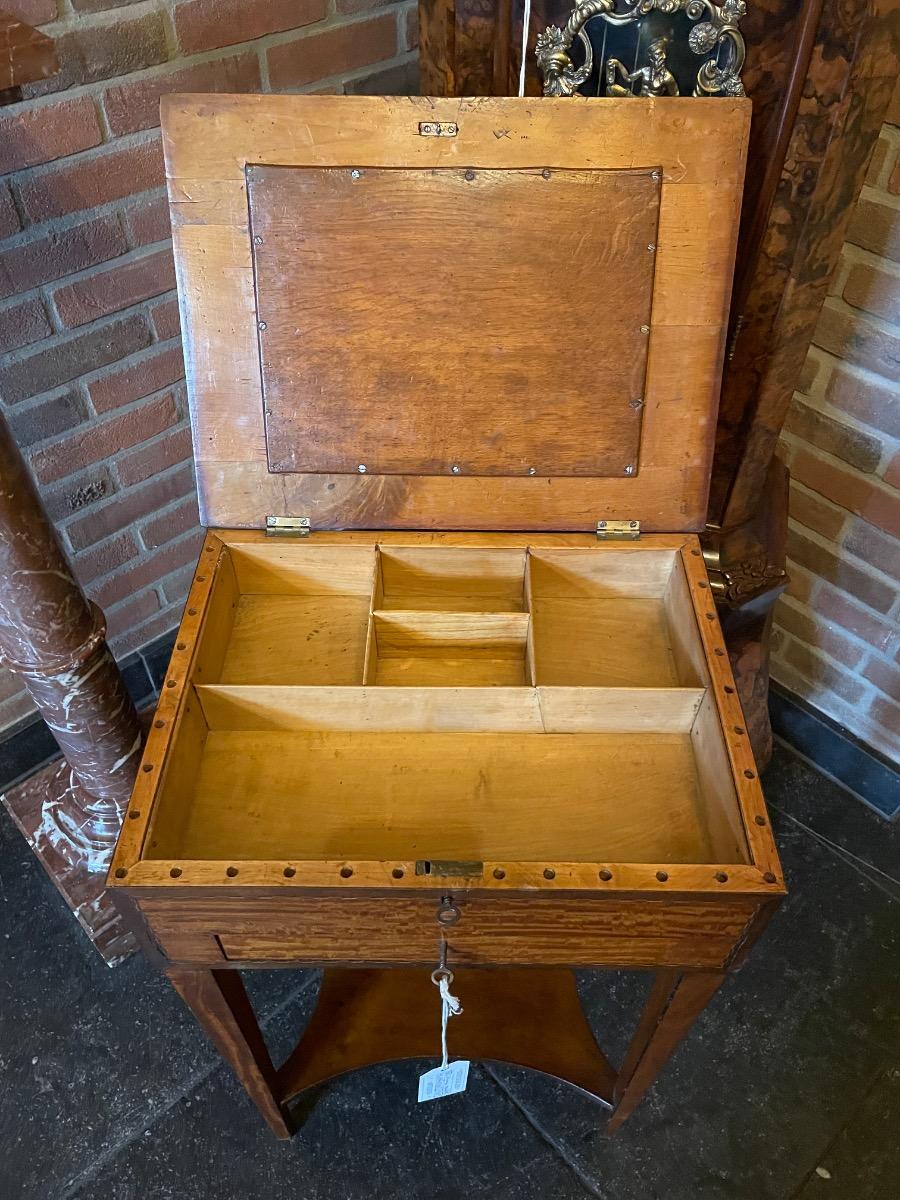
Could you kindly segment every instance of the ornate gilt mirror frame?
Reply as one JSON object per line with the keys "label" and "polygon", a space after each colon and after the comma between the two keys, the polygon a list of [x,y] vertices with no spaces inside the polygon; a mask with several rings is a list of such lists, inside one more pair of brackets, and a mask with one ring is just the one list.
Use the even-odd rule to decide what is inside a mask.
{"label": "ornate gilt mirror frame", "polygon": [[[552,24],[537,37],[536,58],[543,81],[543,93],[549,96],[570,96],[579,90],[589,95],[625,97],[744,95],[740,74],[744,60],[744,41],[737,25],[746,13],[745,0],[592,0],[587,0],[576,6],[563,29]],[[583,60],[577,65],[570,53],[577,42],[581,45],[574,58]]]}

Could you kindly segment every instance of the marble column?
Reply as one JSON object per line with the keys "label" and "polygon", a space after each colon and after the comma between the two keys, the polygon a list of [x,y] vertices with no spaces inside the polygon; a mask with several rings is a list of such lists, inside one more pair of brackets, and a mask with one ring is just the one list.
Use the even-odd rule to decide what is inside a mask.
{"label": "marble column", "polygon": [[0,663],[21,679],[62,750],[65,762],[47,769],[2,799],[89,934],[100,925],[121,950],[118,917],[103,896],[103,881],[139,763],[142,739],[138,716],[105,638],[105,619],[97,606],[88,601],[74,576],[32,480],[6,424],[0,414]]}

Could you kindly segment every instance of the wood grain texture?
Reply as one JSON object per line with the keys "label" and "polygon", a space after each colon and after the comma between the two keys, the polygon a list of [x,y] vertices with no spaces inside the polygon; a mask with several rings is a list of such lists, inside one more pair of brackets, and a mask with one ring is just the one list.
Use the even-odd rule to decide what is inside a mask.
{"label": "wood grain texture", "polygon": [[388,610],[373,613],[373,632],[375,645],[369,667],[372,681],[381,686],[524,686],[529,683],[525,652],[530,617],[524,612],[465,612]]}
{"label": "wood grain texture", "polygon": [[[201,100],[175,96],[164,100],[166,151],[202,513],[208,525],[259,526],[268,512],[308,513],[318,528],[593,528],[599,513],[610,518],[640,517],[646,529],[699,529],[703,520],[747,127],[747,103],[723,100],[653,101],[637,106],[615,101],[494,100],[452,101],[350,97],[205,97]],[[635,476],[603,479],[534,477],[270,474],[268,469],[244,167],[249,163],[304,167],[608,170],[660,167],[663,178],[640,458]],[[561,280],[572,271],[580,228],[562,246],[557,274],[546,281],[546,303],[559,303]],[[419,119],[458,121],[456,138],[420,138]],[[575,315],[566,347],[546,346],[564,373],[568,347],[584,337]]]}
{"label": "wood grain texture", "polygon": [[391,545],[379,549],[380,589],[375,607],[382,609],[415,609],[421,611],[486,612],[495,611],[508,612],[523,611],[526,552],[522,547],[466,547],[466,553],[459,554],[460,547],[418,546],[404,547]]}
{"label": "wood grain texture", "polygon": [[343,596],[317,597],[251,594],[242,596],[237,608],[234,626],[219,681],[229,684],[353,685],[363,682],[369,604],[367,599]]}
{"label": "wood grain texture", "polygon": [[656,687],[677,686],[678,680],[670,647],[664,607],[660,601],[626,598],[622,599],[568,600],[535,598],[533,602],[533,625],[535,676],[538,685],[589,687]]}
{"label": "wood grain texture", "polygon": [[[535,897],[468,899],[453,893],[462,913],[458,922],[446,930],[449,966],[529,965],[542,966],[722,967],[755,918],[759,904],[750,898],[679,902],[611,898],[599,900]],[[141,908],[159,943],[173,961],[180,961],[182,944],[193,954],[198,950],[197,933],[213,933],[219,946],[208,951],[235,963],[292,962],[309,965],[330,963],[434,965],[440,929],[436,919],[441,893],[431,897],[365,898],[354,896],[271,899],[207,900],[183,898],[179,904],[159,898],[140,900]]]}
{"label": "wood grain texture", "polygon": [[[752,748],[709,584],[701,553],[697,547],[684,547],[681,557],[710,674],[710,693],[717,710],[718,726],[723,735],[743,821],[744,835],[749,845],[753,863],[765,874],[773,878],[782,878],[781,866],[771,829]],[[694,726],[698,734],[702,726]]]}
{"label": "wood grain texture", "polygon": [[[206,736],[207,700],[214,706],[216,732],[241,734],[428,733],[512,733],[685,735],[695,724],[703,689],[673,687],[609,689],[523,687],[467,688],[445,673],[432,701],[425,690],[411,689],[406,699],[392,699],[406,689],[356,686],[215,685],[216,674],[227,655],[239,576],[249,587],[275,590],[252,593],[259,601],[284,599],[294,588],[327,596],[329,587],[347,588],[360,602],[366,589],[379,604],[384,600],[384,558],[401,589],[424,587],[428,603],[452,599],[458,587],[467,595],[474,589],[467,573],[477,565],[487,569],[487,594],[503,604],[519,595],[519,576],[527,576],[527,606],[533,602],[531,581],[550,591],[627,602],[663,595],[670,630],[675,624],[696,663],[706,664],[706,679],[719,690],[716,721],[706,719],[695,785],[702,800],[699,821],[712,845],[707,865],[674,862],[624,863],[597,861],[486,859],[478,887],[493,891],[521,887],[591,893],[634,891],[782,895],[783,884],[745,734],[734,731],[740,716],[715,614],[707,620],[709,584],[696,537],[648,536],[639,543],[603,544],[586,534],[321,533],[291,545],[251,531],[222,531],[205,546],[173,660],[171,678],[154,732],[154,753],[141,774],[115,866],[124,873],[114,883],[178,890],[200,886],[302,888],[429,888],[430,880],[414,875],[414,861],[407,855],[385,860],[337,855],[312,859],[278,853],[266,862],[243,850],[233,877],[229,859],[156,858],[139,861],[141,853],[171,853],[146,842],[155,804],[168,807],[161,845],[174,847],[183,836]],[[180,695],[197,708],[198,737],[187,726],[184,736],[195,743],[180,758],[178,790],[159,780],[161,765],[174,758],[167,709]],[[734,814],[718,818],[719,806],[732,803],[735,791],[754,859],[753,866],[735,865]],[[477,621],[478,613],[426,607],[418,621]],[[276,672],[283,657],[276,641],[269,649],[269,670]],[[490,620],[527,619],[527,612],[505,614],[498,610],[486,614]],[[206,671],[196,693],[189,681],[196,670]]]}
{"label": "wood grain texture", "polygon": [[176,840],[164,839],[161,830],[147,857],[185,859],[403,859],[589,861],[717,862],[704,833],[691,736],[685,733],[640,733],[566,734],[334,732],[267,732],[255,731],[210,731],[203,747],[200,768],[189,805],[177,799],[178,812],[188,806],[187,826]]}
{"label": "wood grain texture", "polygon": [[[624,465],[637,463],[642,410],[629,402],[644,395],[655,254],[660,188],[655,170],[489,170],[458,167],[418,169],[248,167],[248,183],[269,471],[356,474],[360,463],[372,474],[445,475],[623,475]],[[571,338],[571,312],[589,295],[617,298],[607,311],[604,345]],[[566,347],[563,370],[552,347]]]}
{"label": "wood grain texture", "polygon": [[468,0],[464,10],[456,0],[419,0],[419,43],[423,48],[420,58],[420,91],[423,96],[481,96],[510,94],[506,82],[509,76],[509,48],[497,36],[498,8],[508,14],[509,0]]}
{"label": "wood grain texture", "polygon": [[689,732],[705,691],[699,688],[625,688],[605,689],[505,687],[442,687],[436,688],[240,686],[203,685],[196,689],[207,723],[213,729],[286,731],[293,730],[328,730],[406,732],[599,732],[632,731]]}
{"label": "wood grain texture", "polygon": [[659,973],[643,1014],[638,1030],[630,1045],[615,1088],[616,1106],[607,1128],[610,1133],[614,1133],[628,1117],[670,1056],[694,1023],[724,980],[724,975],[718,972],[701,972],[680,977],[664,970]]}
{"label": "wood grain texture", "polygon": [[[527,970],[456,971],[452,990],[463,1002],[462,1020],[452,1022],[448,1036],[451,1058],[516,1064],[561,1079],[610,1104],[616,1073],[600,1050],[585,1018],[572,971],[532,969]],[[374,1063],[435,1056],[435,991],[427,972],[402,968],[393,970],[326,970],[313,1016],[298,1046],[278,1071],[278,1093],[286,1099],[326,1080]]]}
{"label": "wood grain texture", "polygon": [[276,1097],[277,1077],[261,1031],[239,974],[229,971],[182,971],[171,967],[167,972],[169,979],[229,1065],[277,1137],[287,1139],[291,1134],[288,1116]]}
{"label": "wood grain texture", "polygon": [[[454,0],[420,0],[418,11],[419,37],[420,47],[427,47],[421,54],[422,65],[424,69],[420,68],[420,89],[423,95],[438,96],[460,94],[455,86],[456,74],[456,64],[453,49],[455,42],[455,9]],[[485,94],[487,89],[482,86],[465,90],[472,95]]]}
{"label": "wood grain texture", "polygon": [[[142,760],[109,869],[107,883],[111,885],[127,877],[129,868],[139,860],[143,843],[151,823],[156,799],[176,745],[178,732],[190,699],[191,689],[187,682],[194,665],[205,651],[200,634],[209,622],[215,623],[215,606],[208,605],[218,573],[230,571],[228,556],[220,539],[214,533],[207,533],[188,595],[167,675],[147,737]],[[211,640],[213,645],[225,643],[220,629]]]}

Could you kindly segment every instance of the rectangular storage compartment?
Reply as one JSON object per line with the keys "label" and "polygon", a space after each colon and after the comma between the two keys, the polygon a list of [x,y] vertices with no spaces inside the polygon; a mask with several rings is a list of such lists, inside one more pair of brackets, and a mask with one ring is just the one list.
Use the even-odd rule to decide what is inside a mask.
{"label": "rectangular storage compartment", "polygon": [[746,863],[749,859],[740,806],[682,554],[669,546],[609,546],[563,536],[490,548],[469,545],[380,543],[374,535],[366,545],[239,539],[222,547],[187,682],[189,690],[158,797],[144,856],[153,860],[377,860],[407,871],[417,861],[504,862]]}
{"label": "rectangular storage compartment", "polygon": [[579,733],[385,731],[370,721],[364,730],[259,730],[250,722],[236,729],[207,728],[192,776],[164,798],[149,846],[150,857],[171,859],[256,860],[380,860],[404,863],[415,860],[701,863],[746,861],[732,788],[719,788],[698,758],[691,728]]}

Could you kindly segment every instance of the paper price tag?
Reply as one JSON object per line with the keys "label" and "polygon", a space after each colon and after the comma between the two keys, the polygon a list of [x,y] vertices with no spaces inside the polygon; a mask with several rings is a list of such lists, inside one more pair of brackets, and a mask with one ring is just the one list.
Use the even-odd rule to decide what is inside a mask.
{"label": "paper price tag", "polygon": [[461,1092],[466,1089],[470,1062],[466,1060],[458,1060],[450,1063],[445,1067],[440,1066],[431,1070],[419,1077],[418,1102],[428,1101]]}

